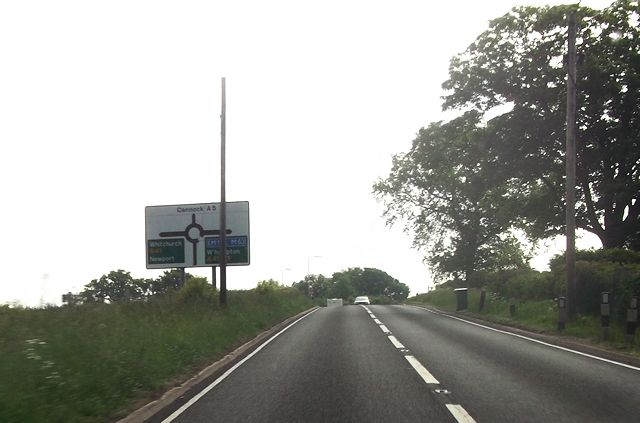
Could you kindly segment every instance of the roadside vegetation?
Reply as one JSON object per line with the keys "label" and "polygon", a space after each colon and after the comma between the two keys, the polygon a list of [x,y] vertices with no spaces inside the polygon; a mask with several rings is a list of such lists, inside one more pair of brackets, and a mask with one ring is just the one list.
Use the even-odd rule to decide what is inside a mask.
{"label": "roadside vegetation", "polygon": [[425,261],[439,280],[460,279],[469,284],[480,274],[526,269],[537,242],[565,233],[565,199],[566,77],[567,13],[575,8],[578,22],[576,49],[581,58],[576,81],[577,86],[576,227],[597,236],[605,249],[640,250],[640,108],[640,24],[638,0],[618,0],[602,10],[576,5],[514,8],[506,14],[493,20],[468,48],[451,59],[448,78],[443,84],[442,108],[457,113],[451,121],[433,122],[419,130],[408,151],[394,155],[389,174],[373,185],[373,193],[382,204],[389,223],[402,225],[413,237],[415,245],[425,252]]}
{"label": "roadside vegetation", "polygon": [[[158,394],[163,392],[273,325],[312,306],[312,302],[297,290],[272,284],[259,284],[257,289],[245,291],[229,291],[227,308],[219,308],[217,291],[200,278],[189,278],[183,287],[169,288],[160,293],[132,299],[130,292],[110,301],[96,299],[87,294],[71,297],[72,304],[41,309],[25,309],[0,306],[0,422],[95,422],[112,421]],[[104,276],[105,280],[115,277],[126,277],[127,272],[117,271]],[[105,283],[102,287],[120,294],[116,283]],[[92,283],[87,288],[99,297],[105,294]],[[168,279],[176,272],[166,272],[164,276]]]}
{"label": "roadside vegetation", "polygon": [[[557,297],[566,292],[564,276],[564,256],[558,256],[551,260],[549,273],[523,269],[498,272],[477,273],[470,281],[452,280],[442,284],[434,291],[410,298],[407,302],[411,304],[428,304],[447,311],[455,311],[457,303],[454,288],[468,287],[468,309],[463,312],[488,320],[541,332],[557,333],[558,319]],[[640,352],[639,335],[631,345],[625,342],[627,311],[631,298],[640,294],[640,253],[629,249],[577,251],[578,304],[576,317],[568,321],[563,334],[577,337],[618,349]],[[611,309],[609,339],[606,343],[601,338],[600,301],[602,292],[610,293]],[[480,298],[482,289],[485,293],[484,307],[480,311]],[[511,314],[510,305],[515,305],[515,314]]]}
{"label": "roadside vegetation", "polygon": [[381,270],[373,268],[351,268],[343,271],[334,273],[331,278],[320,275],[307,275],[303,280],[293,283],[293,287],[301,292],[314,298],[320,303],[326,303],[326,298],[341,298],[348,304],[352,304],[356,296],[367,295],[372,304],[395,304],[400,303],[408,297],[410,291],[408,286]]}
{"label": "roadside vegetation", "polygon": [[[393,156],[390,173],[373,184],[373,193],[382,204],[389,223],[403,226],[423,253],[441,289],[412,299],[451,309],[453,300],[452,288],[465,287],[471,288],[471,310],[477,310],[478,290],[483,289],[488,293],[483,316],[551,331],[558,325],[555,298],[566,295],[564,256],[553,259],[548,272],[537,272],[528,267],[537,243],[565,233],[565,181],[567,77],[567,15],[574,11],[577,17],[577,106],[575,128],[577,133],[575,226],[598,237],[604,249],[579,252],[576,265],[577,283],[576,315],[567,323],[566,333],[598,338],[601,292],[611,292],[611,339],[619,341],[631,298],[640,295],[640,147],[640,20],[638,0],[616,0],[601,11],[580,5],[520,6],[497,18],[463,51],[451,58],[448,79],[443,82],[442,109],[456,112],[452,120],[433,122],[419,129],[408,150]],[[509,303],[516,302],[517,315],[509,316]]]}

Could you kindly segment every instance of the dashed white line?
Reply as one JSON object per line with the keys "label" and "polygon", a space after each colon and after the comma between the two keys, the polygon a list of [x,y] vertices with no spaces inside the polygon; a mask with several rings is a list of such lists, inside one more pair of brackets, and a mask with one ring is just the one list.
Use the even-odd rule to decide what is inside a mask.
{"label": "dashed white line", "polygon": [[446,404],[446,406],[449,411],[459,423],[475,423],[475,421],[466,411],[461,405],[455,404]]}
{"label": "dashed white line", "polygon": [[395,336],[391,335],[387,337],[393,345],[398,349],[405,349],[404,345],[399,342]]}
{"label": "dashed white line", "polygon": [[[440,385],[440,383],[414,356],[405,354],[404,357],[423,380],[426,384],[433,385]],[[453,404],[447,403],[445,405],[447,409],[452,415],[458,423],[476,423],[474,419],[470,416],[462,406],[458,404]],[[385,325],[378,319],[365,307],[365,308],[374,321],[387,336],[390,342],[399,350],[406,350],[403,344],[394,336],[391,333]]]}
{"label": "dashed white line", "polygon": [[415,357],[410,355],[406,355],[405,357],[410,364],[427,384],[439,384],[439,381],[418,361]]}

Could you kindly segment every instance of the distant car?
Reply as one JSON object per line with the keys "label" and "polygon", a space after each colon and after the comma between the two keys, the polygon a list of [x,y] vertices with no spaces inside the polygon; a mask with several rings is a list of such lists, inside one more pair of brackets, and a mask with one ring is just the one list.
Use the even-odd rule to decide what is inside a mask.
{"label": "distant car", "polygon": [[361,304],[370,305],[370,301],[368,297],[366,296],[359,296],[355,298],[354,303],[356,305]]}

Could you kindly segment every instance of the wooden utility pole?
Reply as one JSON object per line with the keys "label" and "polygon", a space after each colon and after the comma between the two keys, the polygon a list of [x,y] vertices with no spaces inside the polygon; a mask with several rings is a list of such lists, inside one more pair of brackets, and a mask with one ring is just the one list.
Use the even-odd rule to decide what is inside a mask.
{"label": "wooden utility pole", "polygon": [[576,175],[576,25],[576,13],[575,9],[568,13],[567,19],[568,23],[568,46],[567,65],[568,69],[567,82],[566,136],[566,250],[565,254],[566,262],[567,296],[567,309],[570,318],[576,315],[577,296],[575,262],[575,197]]}
{"label": "wooden utility pole", "polygon": [[225,183],[226,163],[225,157],[226,155],[226,86],[225,79],[223,76],[222,81],[222,100],[221,123],[221,175],[220,230],[220,258],[219,262],[220,272],[220,306],[227,306],[226,266],[226,257],[227,253],[226,242],[226,187]]}

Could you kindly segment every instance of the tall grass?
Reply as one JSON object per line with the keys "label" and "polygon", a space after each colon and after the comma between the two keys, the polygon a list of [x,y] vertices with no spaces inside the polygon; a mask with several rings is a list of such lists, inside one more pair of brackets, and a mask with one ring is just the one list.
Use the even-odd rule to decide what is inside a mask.
{"label": "tall grass", "polygon": [[165,389],[170,381],[176,381],[217,358],[274,324],[311,306],[310,301],[294,290],[284,289],[260,293],[253,291],[230,291],[227,309],[219,309],[213,296],[178,293],[142,302],[114,304],[100,304],[42,309],[14,309],[0,306],[0,422],[100,422],[115,419],[133,402]]}

